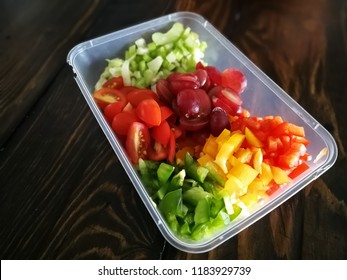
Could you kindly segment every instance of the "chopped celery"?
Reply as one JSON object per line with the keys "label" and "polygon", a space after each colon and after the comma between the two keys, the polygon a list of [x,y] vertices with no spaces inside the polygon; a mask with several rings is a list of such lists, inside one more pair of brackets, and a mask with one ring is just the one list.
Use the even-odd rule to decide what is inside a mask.
{"label": "chopped celery", "polygon": [[157,32],[152,35],[152,40],[158,45],[163,45],[176,41],[182,34],[184,30],[184,27],[182,23],[176,22],[178,23],[174,23],[170,30],[165,33],[163,33]]}
{"label": "chopped celery", "polygon": [[[107,60],[108,64],[104,70],[95,86],[96,90],[100,88],[107,80],[117,76],[123,76],[123,81],[125,86],[135,86],[145,88],[150,87],[160,79],[165,78],[174,71],[183,72],[191,72],[195,70],[196,63],[202,60],[207,45],[206,42],[200,42],[198,34],[191,31],[189,27],[184,28],[183,24],[176,21],[166,33],[157,32],[152,35],[152,41],[147,43],[144,38],[137,39],[134,44],[129,46],[125,52],[124,59],[118,58]],[[140,71],[140,74],[136,71]]]}

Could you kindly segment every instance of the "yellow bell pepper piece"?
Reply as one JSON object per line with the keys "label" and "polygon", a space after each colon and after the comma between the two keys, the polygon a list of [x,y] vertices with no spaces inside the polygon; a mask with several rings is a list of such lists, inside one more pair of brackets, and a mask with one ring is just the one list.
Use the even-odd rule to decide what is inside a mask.
{"label": "yellow bell pepper piece", "polygon": [[[230,170],[228,175],[234,176],[234,177],[238,178],[241,182],[245,191],[247,191],[248,185],[258,176],[259,172],[254,169],[249,165],[247,164],[241,163],[237,165]],[[231,178],[229,177],[228,177],[229,179]]]}
{"label": "yellow bell pepper piece", "polygon": [[291,181],[290,176],[289,178],[285,171],[280,168],[275,166],[271,166],[271,169],[273,176],[274,181],[278,184],[282,184],[287,183]]}
{"label": "yellow bell pepper piece", "polygon": [[247,193],[247,187],[245,188],[242,182],[236,177],[232,175],[229,175],[224,187],[225,190],[231,195],[231,194],[235,194],[239,196],[241,196]]}
{"label": "yellow bell pepper piece", "polygon": [[197,162],[202,166],[204,166],[209,162],[213,162],[214,159],[208,154],[205,154],[198,159],[197,158]]}
{"label": "yellow bell pepper piece", "polygon": [[255,136],[251,130],[246,127],[245,130],[245,135],[246,139],[252,146],[257,147],[259,148],[264,146],[262,142]]}
{"label": "yellow bell pepper piece", "polygon": [[240,163],[242,163],[233,155],[231,155],[228,159],[228,163],[230,163],[230,168],[228,168],[228,170],[233,167],[239,164]]}
{"label": "yellow bell pepper piece", "polygon": [[202,150],[204,154],[208,154],[209,155],[213,158],[215,158],[218,152],[218,144],[213,136],[210,136],[207,140]]}
{"label": "yellow bell pepper piece", "polygon": [[221,145],[227,141],[230,137],[231,133],[228,129],[224,129],[220,134],[215,140],[218,145]]}
{"label": "yellow bell pepper piece", "polygon": [[248,192],[248,193],[240,197],[240,199],[245,205],[245,206],[249,207],[252,206],[257,203],[259,199],[259,195],[256,193],[252,192]]}
{"label": "yellow bell pepper piece", "polygon": [[247,149],[240,148],[235,154],[235,156],[240,162],[245,163],[250,163],[252,157],[252,153],[250,149],[247,148]]}
{"label": "yellow bell pepper piece", "polygon": [[268,185],[273,178],[272,172],[271,170],[271,166],[264,162],[262,162],[261,165],[262,172],[259,176],[259,177],[262,181],[265,186]]}
{"label": "yellow bell pepper piece", "polygon": [[262,165],[261,165],[263,161],[263,154],[261,149],[259,148],[258,148],[253,157],[253,165],[254,169],[258,171],[261,175],[262,173]]}
{"label": "yellow bell pepper piece", "polygon": [[256,192],[256,193],[264,191],[268,188],[267,187],[266,184],[265,186],[262,180],[258,178],[256,178],[249,184],[248,189],[248,191],[252,192]]}
{"label": "yellow bell pepper piece", "polygon": [[224,173],[228,173],[227,162],[229,157],[240,147],[242,143],[245,138],[245,135],[239,133],[235,133],[225,142],[222,145],[216,156],[215,163],[219,165],[219,166],[223,171]]}

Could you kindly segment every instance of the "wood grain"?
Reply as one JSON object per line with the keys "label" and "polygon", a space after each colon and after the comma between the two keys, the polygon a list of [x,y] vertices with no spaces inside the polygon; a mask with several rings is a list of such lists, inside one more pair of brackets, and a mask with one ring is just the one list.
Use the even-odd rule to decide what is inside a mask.
{"label": "wood grain", "polygon": [[99,5],[100,0],[89,0],[83,5],[75,1],[48,1],[39,0],[34,2],[22,1],[17,1],[15,5],[9,1],[2,1],[0,5],[0,21],[1,31],[0,44],[1,48],[0,55],[1,70],[0,75],[0,146],[4,143],[13,132],[48,86],[62,66],[71,45],[75,43],[88,28],[91,23],[90,19],[96,11]]}
{"label": "wood grain", "polygon": [[[4,177],[2,191],[5,195],[0,198],[2,219],[0,233],[1,240],[12,240],[8,243],[1,243],[0,250],[5,258],[57,258],[61,259],[88,258],[158,258],[164,241],[143,205],[93,117],[89,111],[72,78],[70,69],[66,66],[46,96],[37,104],[25,123],[17,129],[15,145],[8,145],[1,154],[7,159],[2,162],[0,169],[6,168],[8,176]],[[62,110],[54,110],[58,106]],[[15,175],[20,171],[20,176]]]}

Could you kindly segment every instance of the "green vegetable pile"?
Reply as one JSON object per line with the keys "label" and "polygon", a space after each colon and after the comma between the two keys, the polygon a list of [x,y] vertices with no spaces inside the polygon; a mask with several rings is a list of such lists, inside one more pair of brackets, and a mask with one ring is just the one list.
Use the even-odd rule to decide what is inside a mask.
{"label": "green vegetable pile", "polygon": [[154,202],[158,205],[158,208],[172,231],[177,235],[183,238],[198,240],[208,237],[214,234],[218,231],[224,228],[241,213],[242,208],[236,204],[223,198],[223,192],[218,189],[216,179],[210,171],[206,168],[198,165],[191,155],[187,152],[184,162],[176,166],[161,162],[140,159],[138,167],[140,176],[143,183]]}
{"label": "green vegetable pile", "polygon": [[152,34],[152,41],[147,44],[144,38],[137,39],[134,44],[129,47],[125,54],[125,58],[116,58],[108,60],[108,65],[105,69],[95,87],[96,90],[100,88],[105,81],[113,77],[122,76],[125,86],[134,86],[144,88],[149,87],[161,78],[164,78],[173,72],[191,72],[195,70],[196,63],[202,60],[204,51],[207,46],[206,42],[200,42],[198,34],[191,31],[190,27],[184,28],[182,23],[177,22],[165,33],[156,32]]}

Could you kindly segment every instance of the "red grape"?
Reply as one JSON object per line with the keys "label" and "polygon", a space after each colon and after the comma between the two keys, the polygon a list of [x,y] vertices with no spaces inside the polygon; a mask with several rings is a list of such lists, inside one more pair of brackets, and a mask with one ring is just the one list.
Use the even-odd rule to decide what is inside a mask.
{"label": "red grape", "polygon": [[217,136],[225,129],[230,129],[230,123],[228,115],[223,109],[219,107],[215,107],[212,111],[210,115],[210,119],[209,121],[211,132],[213,136]]}

